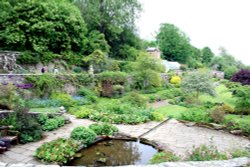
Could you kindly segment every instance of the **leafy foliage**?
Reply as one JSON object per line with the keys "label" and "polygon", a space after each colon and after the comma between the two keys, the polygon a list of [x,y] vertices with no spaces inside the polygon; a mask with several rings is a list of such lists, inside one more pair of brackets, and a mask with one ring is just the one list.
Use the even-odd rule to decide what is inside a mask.
{"label": "leafy foliage", "polygon": [[179,86],[181,82],[181,78],[178,76],[174,76],[170,79],[170,83],[175,85]]}
{"label": "leafy foliage", "polygon": [[218,106],[219,107],[215,107],[211,112],[211,118],[212,118],[214,122],[218,123],[222,123],[224,120],[225,112],[222,107]]}
{"label": "leafy foliage", "polygon": [[0,85],[0,108],[3,109],[13,109],[15,105],[16,105],[19,100],[19,96],[18,96],[16,91],[16,87],[10,84],[6,84],[8,85]]}
{"label": "leafy foliage", "polygon": [[65,93],[53,93],[50,97],[51,99],[59,101],[65,108],[68,108],[74,105],[74,101],[71,96]]}
{"label": "leafy foliage", "polygon": [[73,159],[75,154],[78,150],[79,146],[77,142],[76,141],[71,139],[67,139],[59,138],[59,139],[46,143],[41,146],[35,151],[34,156],[46,162],[55,163],[62,165],[62,164],[66,164],[69,160]]}
{"label": "leafy foliage", "polygon": [[212,145],[206,146],[207,145],[202,145],[196,148],[194,146],[194,148],[191,152],[189,156],[188,160],[193,161],[201,161],[218,160],[227,160],[228,158],[226,154],[222,153],[219,152],[215,146],[211,144]]}
{"label": "leafy foliage", "polygon": [[70,137],[73,139],[80,141],[87,145],[91,144],[95,139],[96,138],[96,134],[93,130],[80,126],[75,128],[74,128],[72,132],[71,133]]}
{"label": "leafy foliage", "polygon": [[55,92],[61,88],[63,86],[61,81],[55,76],[47,74],[42,74],[44,75],[34,76],[26,76],[25,79],[27,83],[33,83],[34,85],[33,89],[39,97],[44,97],[49,96],[54,92]]}
{"label": "leafy foliage", "polygon": [[129,94],[122,99],[123,102],[131,104],[133,106],[145,108],[147,104],[147,98],[142,95],[139,94],[135,92],[133,92]]}
{"label": "leafy foliage", "polygon": [[207,65],[211,62],[213,57],[214,57],[214,53],[212,51],[209,47],[205,47],[201,50],[202,52],[202,63],[207,64]]}
{"label": "leafy foliage", "polygon": [[197,71],[198,72],[193,72],[188,74],[187,76],[183,78],[181,85],[181,87],[183,90],[183,91],[188,93],[192,92],[196,92],[196,98],[198,98],[200,93],[207,93],[215,96],[214,87],[211,81],[210,82],[211,77],[206,73]]}
{"label": "leafy foliage", "polygon": [[90,114],[94,112],[94,110],[90,108],[84,107],[86,106],[82,106],[80,107],[76,107],[70,108],[69,112],[74,115],[78,118],[88,118]]}
{"label": "leafy foliage", "polygon": [[100,124],[97,123],[93,124],[92,124],[88,127],[92,130],[98,135],[102,135],[111,136],[116,132],[118,132],[118,128],[112,125],[113,124],[104,123]]}
{"label": "leafy foliage", "polygon": [[235,107],[237,113],[242,114],[250,114],[250,86],[246,85],[247,86],[243,86],[237,89],[235,97],[236,96],[237,98],[236,105],[236,109]]}
{"label": "leafy foliage", "polygon": [[[53,117],[55,118],[50,118],[45,121],[43,125],[42,123],[42,129],[45,131],[51,131],[58,128],[59,127],[63,126],[65,124],[65,120],[64,117]],[[41,117],[40,120],[41,122]]]}
{"label": "leafy foliage", "polygon": [[135,70],[133,77],[133,87],[139,89],[144,89],[149,88],[160,87],[162,84],[162,80],[160,76],[160,73],[164,71],[164,68],[160,61],[154,58],[148,54],[142,52],[138,58],[137,58],[135,66],[133,68],[134,72]]}
{"label": "leafy foliage", "polygon": [[172,24],[165,23],[161,25],[159,32],[157,35],[157,41],[159,44],[161,52],[162,50],[162,55],[164,59],[171,61],[177,61],[182,63],[186,63],[190,54],[192,52],[188,37],[182,32],[181,31],[179,28]]}
{"label": "leafy foliage", "polygon": [[36,118],[33,117],[27,113],[26,109],[21,106],[15,108],[15,112],[8,115],[4,120],[0,121],[0,125],[13,126],[15,130],[19,131],[20,133],[20,142],[23,143],[31,142],[36,141],[42,138],[42,130],[41,126],[38,122]]}
{"label": "leafy foliage", "polygon": [[[77,0],[73,3],[80,9],[83,18],[86,22],[89,30],[95,31],[99,31],[100,33],[104,35],[105,39],[110,47],[112,52],[111,56],[119,58],[120,55],[118,54],[121,47],[126,43],[131,47],[136,47],[137,43],[137,36],[135,35],[135,31],[134,27],[135,25],[135,21],[141,9],[141,6],[138,0],[99,0],[95,1],[89,0]],[[102,46],[106,45],[103,39],[101,37],[101,42],[93,42],[95,43],[102,44]],[[100,49],[99,45],[97,48],[95,45],[95,49],[99,49]],[[94,41],[96,41],[95,38],[92,34]],[[91,41],[90,39],[90,43],[94,43]],[[107,49],[103,50],[104,51]]]}
{"label": "leafy foliage", "polygon": [[250,85],[250,70],[244,69],[241,70],[237,73],[233,75],[232,80],[234,82],[239,82],[243,85]]}
{"label": "leafy foliage", "polygon": [[80,13],[75,6],[68,1],[64,0],[59,3],[57,0],[47,1],[49,0],[43,1],[40,0],[36,1],[25,1],[17,3],[14,3],[10,1],[0,1],[1,8],[0,35],[0,41],[3,45],[1,47],[9,49],[17,50],[26,51],[26,50],[38,53],[42,56],[41,59],[50,60],[49,55],[43,54],[50,52],[59,54],[66,51],[70,50],[74,52],[82,52],[87,41],[85,35],[87,30],[86,25],[81,17]]}
{"label": "leafy foliage", "polygon": [[175,155],[171,152],[167,151],[169,152],[162,152],[156,153],[152,158],[151,157],[150,164],[156,164],[166,162],[173,162],[181,160],[179,159],[181,158]]}
{"label": "leafy foliage", "polygon": [[92,107],[96,110],[88,117],[91,119],[97,121],[112,123],[118,124],[122,123],[127,124],[137,124],[141,123],[146,122],[152,119],[152,114],[151,110],[147,109],[145,109],[133,106],[129,103],[125,103],[119,100],[110,100],[109,102],[101,103]]}
{"label": "leafy foliage", "polygon": [[212,122],[212,120],[210,116],[210,113],[201,108],[191,108],[181,114],[181,119],[184,120],[195,122],[202,122],[207,123]]}
{"label": "leafy foliage", "polygon": [[93,103],[91,102],[96,102],[98,98],[95,92],[90,89],[83,87],[81,87],[77,92],[78,95],[83,96],[86,98],[87,102]]}

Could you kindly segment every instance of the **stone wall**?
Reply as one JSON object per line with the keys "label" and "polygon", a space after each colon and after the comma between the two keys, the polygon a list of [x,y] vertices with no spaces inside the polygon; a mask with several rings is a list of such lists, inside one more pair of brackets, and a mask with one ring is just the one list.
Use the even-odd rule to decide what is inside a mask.
{"label": "stone wall", "polygon": [[21,66],[17,65],[16,62],[17,57],[20,55],[20,52],[3,51],[0,51],[0,70],[2,70],[8,73],[11,72],[21,69],[22,69]]}
{"label": "stone wall", "polygon": [[[241,167],[246,166],[250,164],[250,158],[235,158],[235,159],[220,161],[205,161],[201,162],[197,161],[183,162],[169,162],[153,165],[132,165],[122,166],[125,167]],[[11,164],[0,162],[0,167],[61,167],[58,165],[42,165],[24,164]],[[65,167],[70,167],[68,166],[62,166]]]}

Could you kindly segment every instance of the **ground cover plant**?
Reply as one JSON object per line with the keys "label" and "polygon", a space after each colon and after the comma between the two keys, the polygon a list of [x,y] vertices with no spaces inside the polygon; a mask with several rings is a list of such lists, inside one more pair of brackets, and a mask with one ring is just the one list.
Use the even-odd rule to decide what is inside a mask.
{"label": "ground cover plant", "polygon": [[75,140],[80,141],[80,142],[85,144],[87,146],[92,143],[95,139],[96,137],[96,133],[92,130],[88,128],[82,127],[84,126],[81,126],[74,128],[72,132],[71,133],[70,137]]}
{"label": "ground cover plant", "polygon": [[157,153],[151,158],[150,163],[151,164],[156,164],[166,162],[173,162],[181,160],[179,159],[181,158],[177,156],[173,153],[169,151],[167,152],[161,152]]}
{"label": "ground cover plant", "polygon": [[198,147],[194,147],[192,151],[189,153],[189,157],[188,160],[193,161],[201,161],[218,160],[224,160],[228,159],[227,155],[224,153],[220,153],[214,145],[210,144],[211,145],[202,145]]}
{"label": "ground cover plant", "polygon": [[52,163],[56,163],[61,165],[66,163],[70,160],[74,158],[75,153],[78,151],[79,147],[79,143],[72,139],[66,139],[60,138],[53,141],[46,143],[41,146],[35,151],[34,156],[43,161]]}
{"label": "ground cover plant", "polygon": [[134,106],[129,103],[124,103],[121,101],[117,99],[114,99],[99,103],[96,105],[91,107],[95,110],[89,116],[89,118],[95,121],[99,121],[104,122],[119,124],[121,123],[128,124],[136,124],[146,122],[152,120],[152,110],[150,109],[142,108],[135,106]]}
{"label": "ground cover plant", "polygon": [[89,127],[89,129],[93,130],[97,135],[102,135],[111,136],[116,132],[118,132],[118,128],[111,124],[105,123],[94,123],[96,124],[91,124]]}

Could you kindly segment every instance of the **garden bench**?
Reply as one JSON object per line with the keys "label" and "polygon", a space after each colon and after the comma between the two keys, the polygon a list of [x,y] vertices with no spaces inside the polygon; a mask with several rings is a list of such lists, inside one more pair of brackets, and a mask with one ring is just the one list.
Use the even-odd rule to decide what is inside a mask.
{"label": "garden bench", "polygon": [[15,144],[19,144],[19,133],[18,131],[10,130],[12,127],[13,126],[4,126],[0,127],[0,140],[2,139],[11,141],[11,143],[15,142]]}

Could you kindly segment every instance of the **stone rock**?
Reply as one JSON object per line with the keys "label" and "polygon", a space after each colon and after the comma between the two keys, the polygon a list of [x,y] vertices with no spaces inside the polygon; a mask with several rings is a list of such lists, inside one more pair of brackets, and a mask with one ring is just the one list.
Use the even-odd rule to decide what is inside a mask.
{"label": "stone rock", "polygon": [[69,117],[64,117],[65,123],[66,124],[72,123],[71,122],[71,121]]}
{"label": "stone rock", "polygon": [[96,161],[98,162],[103,163],[105,164],[107,162],[107,158],[100,158]]}
{"label": "stone rock", "polygon": [[62,105],[60,108],[60,111],[65,110],[65,109]]}
{"label": "stone rock", "polygon": [[245,147],[245,149],[250,151],[250,144],[247,144]]}
{"label": "stone rock", "polygon": [[77,153],[73,156],[76,158],[81,158],[83,155],[81,153]]}
{"label": "stone rock", "polygon": [[223,125],[216,124],[214,123],[210,123],[215,130],[221,130],[225,128]]}
{"label": "stone rock", "polygon": [[196,125],[196,123],[192,122],[188,122],[184,124],[188,127],[191,127]]}
{"label": "stone rock", "polygon": [[31,164],[9,164],[8,167],[35,167],[35,165]]}
{"label": "stone rock", "polygon": [[7,167],[8,164],[6,163],[0,162],[0,167]]}
{"label": "stone rock", "polygon": [[239,135],[243,134],[243,131],[241,130],[233,130],[229,132],[235,135]]}

